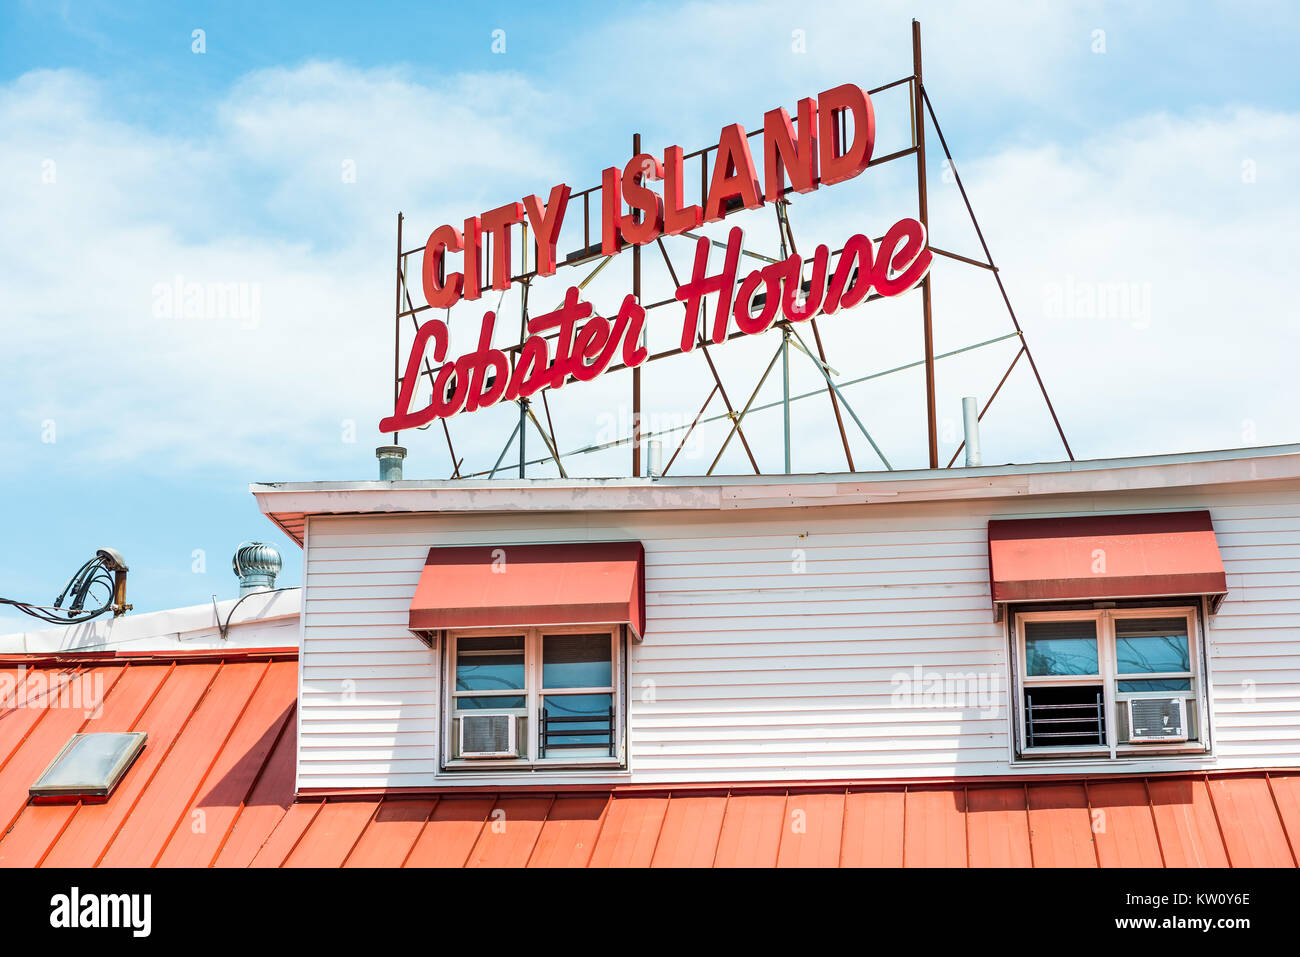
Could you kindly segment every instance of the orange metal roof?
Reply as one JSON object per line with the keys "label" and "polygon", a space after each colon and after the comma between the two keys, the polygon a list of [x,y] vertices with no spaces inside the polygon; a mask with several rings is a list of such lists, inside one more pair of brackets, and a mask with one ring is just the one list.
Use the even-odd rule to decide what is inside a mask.
{"label": "orange metal roof", "polygon": [[[1295,866],[1300,849],[1300,771],[984,780],[913,784],[860,782],[613,788],[554,793],[534,791],[293,797],[295,649],[224,654],[0,658],[0,673],[18,688],[0,711],[0,866],[785,866]],[[27,801],[27,788],[74,732],[141,729],[149,734],[147,747],[105,804],[34,805]],[[79,684],[102,691],[102,707],[67,706],[66,691]]]}

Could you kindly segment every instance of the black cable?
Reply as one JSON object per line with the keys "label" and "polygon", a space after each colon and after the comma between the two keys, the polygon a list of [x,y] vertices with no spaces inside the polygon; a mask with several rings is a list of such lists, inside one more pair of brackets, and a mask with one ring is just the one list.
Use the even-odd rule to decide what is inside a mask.
{"label": "black cable", "polygon": [[[114,577],[107,558],[99,555],[83,564],[73,576],[51,606],[42,606],[0,597],[0,605],[12,606],[23,613],[48,623],[58,625],[79,623],[91,620],[113,609]],[[99,600],[92,594],[97,587],[102,587],[106,592],[102,605],[86,608],[88,600]],[[70,604],[65,608],[64,603],[70,599]]]}

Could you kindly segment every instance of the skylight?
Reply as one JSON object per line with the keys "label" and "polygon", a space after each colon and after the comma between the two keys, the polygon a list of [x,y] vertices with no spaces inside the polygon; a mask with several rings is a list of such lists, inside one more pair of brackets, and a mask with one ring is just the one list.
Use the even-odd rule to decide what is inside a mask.
{"label": "skylight", "polygon": [[95,799],[106,799],[143,748],[147,735],[143,732],[76,733],[30,788],[30,795],[40,801]]}

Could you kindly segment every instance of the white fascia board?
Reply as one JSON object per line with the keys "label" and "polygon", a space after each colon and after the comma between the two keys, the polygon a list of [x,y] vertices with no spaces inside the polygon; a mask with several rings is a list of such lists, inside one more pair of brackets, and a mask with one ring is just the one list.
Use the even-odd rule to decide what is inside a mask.
{"label": "white fascia board", "polygon": [[[59,653],[218,650],[298,646],[298,631],[296,625],[301,609],[301,588],[286,588],[252,594],[235,609],[238,598],[217,601],[215,611],[212,603],[114,618],[106,616],[76,625],[56,626],[0,636],[0,654],[42,654]],[[226,639],[221,638],[216,615],[224,624],[233,611]]]}
{"label": "white fascia board", "polygon": [[1300,479],[1300,445],[1078,462],[878,473],[656,478],[497,480],[491,481],[433,480],[256,484],[249,488],[264,513],[336,514],[441,512],[703,510],[798,507],[929,501],[954,501],[1000,497],[1144,490]]}

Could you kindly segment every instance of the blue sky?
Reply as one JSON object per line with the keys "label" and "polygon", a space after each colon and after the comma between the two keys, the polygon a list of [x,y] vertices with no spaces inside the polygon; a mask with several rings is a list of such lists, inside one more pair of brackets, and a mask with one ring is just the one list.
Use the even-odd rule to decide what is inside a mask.
{"label": "blue sky", "polygon": [[[98,545],[117,546],[132,564],[130,598],[144,611],[232,595],[229,555],[246,538],[275,541],[286,555],[283,584],[299,581],[299,553],[257,513],[249,481],[371,478],[391,369],[392,254],[396,211],[405,210],[414,246],[429,229],[564,181],[579,189],[627,158],[633,129],[654,149],[712,143],[725,122],[759,123],[763,112],[846,81],[872,87],[910,72],[910,18],[924,23],[927,86],[1077,456],[1098,457],[1300,441],[1295,423],[1297,328],[1290,257],[1297,240],[1300,129],[1297,14],[1287,3],[1117,4],[772,3],[568,4],[562,16],[534,4],[130,4],[32,2],[0,6],[0,204],[6,211],[0,270],[0,448],[4,527],[0,595],[47,602]],[[797,233],[833,242],[909,212],[909,169],[884,169],[791,207]],[[827,330],[834,364],[848,379],[916,359],[915,304],[897,303]],[[985,420],[986,462],[1057,460],[1061,449],[1022,366]],[[941,352],[1003,333],[1009,325],[986,276],[947,267],[935,274],[936,329]],[[849,393],[898,466],[924,465],[917,376],[909,372]],[[942,362],[939,374],[944,461],[955,447],[961,394],[989,395],[1015,348],[1004,345]],[[556,429],[566,450],[598,440],[625,400],[613,381],[555,396]],[[244,319],[187,318],[160,310],[160,295],[176,281],[240,285],[256,308]],[[931,229],[935,243],[970,255],[979,251],[931,137]],[[834,431],[811,399],[797,412],[797,470],[843,469]],[[707,391],[696,370],[662,376],[648,370],[648,405],[666,421],[694,414]],[[509,413],[451,424],[467,466],[489,467],[509,434]],[[738,343],[721,359],[730,390],[747,394],[767,359],[768,343]],[[450,463],[437,431],[409,435],[408,477],[446,477]],[[1117,286],[1132,298],[1122,315],[1101,315],[1076,296]],[[589,288],[597,304],[620,297],[629,279],[621,262]],[[574,460],[579,474],[611,474],[627,469],[624,451]],[[880,97],[881,143],[906,125],[906,102]],[[765,440],[764,468],[779,467],[779,418],[752,427]],[[681,471],[704,470],[722,433],[705,431]],[[22,630],[26,621],[0,612],[0,631]],[[816,388],[814,372],[800,368],[796,389]],[[734,447],[722,470],[744,470]],[[859,465],[876,468],[861,442]]]}

